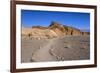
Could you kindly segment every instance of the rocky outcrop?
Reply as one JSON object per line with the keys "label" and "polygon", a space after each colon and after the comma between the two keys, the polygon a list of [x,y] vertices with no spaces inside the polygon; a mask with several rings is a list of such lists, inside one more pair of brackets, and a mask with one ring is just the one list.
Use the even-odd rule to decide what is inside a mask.
{"label": "rocky outcrop", "polygon": [[69,26],[63,25],[60,24],[56,22],[52,22],[48,27],[36,26],[31,27],[33,28],[22,28],[22,36],[26,38],[28,37],[31,38],[42,39],[40,38],[48,39],[55,38],[67,35],[76,36],[84,36],[89,35],[89,32],[84,32],[80,30]]}
{"label": "rocky outcrop", "polygon": [[60,24],[56,22],[52,22],[50,26],[48,27],[51,29],[58,29],[62,32],[64,33],[66,31],[63,25]]}
{"label": "rocky outcrop", "polygon": [[52,30],[60,37],[60,36],[64,36],[65,35],[65,31],[66,31],[64,27],[60,24],[56,22],[52,22],[50,26],[48,28]]}
{"label": "rocky outcrop", "polygon": [[26,38],[30,37],[28,38],[42,39],[40,38],[44,39],[48,39],[55,38],[57,37],[57,35],[53,30],[47,29],[42,29],[36,28],[32,29],[32,28],[29,29],[25,28],[27,29],[22,29],[22,36]]}
{"label": "rocky outcrop", "polygon": [[85,35],[90,35],[90,33],[88,32],[82,32],[81,31],[82,35],[87,36]]}
{"label": "rocky outcrop", "polygon": [[77,36],[82,35],[80,30],[72,27],[66,26],[63,27],[66,29],[66,35],[70,35]]}
{"label": "rocky outcrop", "polygon": [[56,32],[59,36],[64,35],[69,35],[76,36],[80,36],[83,35],[81,36],[85,35],[83,36],[89,35],[89,32],[84,32],[76,28],[64,25],[62,25],[56,22],[52,22],[50,26],[48,27],[51,29],[54,31],[55,31],[55,34]]}

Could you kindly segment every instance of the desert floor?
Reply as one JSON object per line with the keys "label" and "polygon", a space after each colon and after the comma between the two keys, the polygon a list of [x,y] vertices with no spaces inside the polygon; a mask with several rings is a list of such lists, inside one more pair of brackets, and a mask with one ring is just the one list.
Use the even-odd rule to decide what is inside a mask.
{"label": "desert floor", "polygon": [[60,38],[46,39],[38,39],[26,38],[28,39],[22,38],[21,55],[21,61],[22,63],[33,62],[40,62],[55,61],[60,61],[75,60],[85,60],[90,58],[90,37],[88,36],[65,36]]}

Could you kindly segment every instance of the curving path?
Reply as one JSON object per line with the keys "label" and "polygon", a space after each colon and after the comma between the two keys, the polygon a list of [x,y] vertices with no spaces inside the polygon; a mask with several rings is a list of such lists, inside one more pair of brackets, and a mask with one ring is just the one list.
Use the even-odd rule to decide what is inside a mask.
{"label": "curving path", "polygon": [[54,44],[55,39],[54,41],[53,39],[51,40],[47,43],[47,44],[42,47],[39,48],[41,49],[39,49],[34,53],[33,53],[32,57],[32,61],[35,61],[37,62],[40,61],[38,62],[42,61],[40,62],[45,61],[52,61],[56,60],[56,58],[50,54],[50,49],[52,49]]}

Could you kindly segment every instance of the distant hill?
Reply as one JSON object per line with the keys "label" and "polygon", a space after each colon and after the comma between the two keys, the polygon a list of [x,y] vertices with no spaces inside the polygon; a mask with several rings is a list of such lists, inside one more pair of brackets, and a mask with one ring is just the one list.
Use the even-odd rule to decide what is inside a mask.
{"label": "distant hill", "polygon": [[64,36],[70,35],[73,36],[85,36],[91,34],[89,32],[85,32],[73,27],[69,26],[63,25],[57,22],[52,22],[48,27],[38,26],[32,26],[32,28],[22,28],[22,35],[31,37],[36,38],[54,38]]}
{"label": "distant hill", "polygon": [[39,26],[32,26],[32,28],[36,28],[43,29],[47,29],[47,27]]}

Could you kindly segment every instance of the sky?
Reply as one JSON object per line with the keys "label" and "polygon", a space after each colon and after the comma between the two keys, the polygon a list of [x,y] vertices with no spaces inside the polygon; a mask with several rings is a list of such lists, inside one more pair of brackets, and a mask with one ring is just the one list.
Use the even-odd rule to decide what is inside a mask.
{"label": "sky", "polygon": [[51,11],[46,11],[32,10],[21,10],[21,25],[24,27],[41,26],[45,26],[46,27],[50,25],[52,21],[60,23],[60,24],[69,26],[80,29],[81,30],[88,30],[89,32],[90,28],[90,13],[84,13],[80,12],[82,13],[76,12],[65,12]]}

